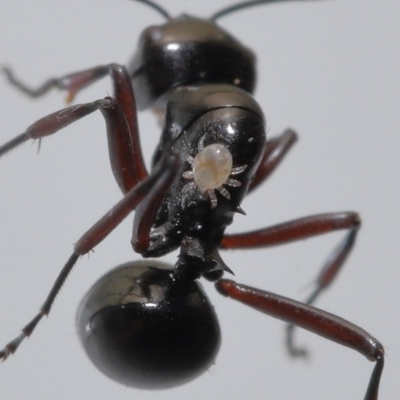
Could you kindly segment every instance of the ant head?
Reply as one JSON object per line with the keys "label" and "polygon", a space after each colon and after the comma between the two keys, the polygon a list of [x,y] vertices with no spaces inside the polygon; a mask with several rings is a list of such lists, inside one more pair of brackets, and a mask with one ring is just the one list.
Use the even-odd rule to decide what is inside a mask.
{"label": "ant head", "polygon": [[146,28],[140,38],[137,52],[128,68],[132,78],[139,109],[144,109],[150,107],[163,108],[168,100],[170,91],[177,87],[207,84],[227,84],[238,87],[250,93],[254,90],[255,82],[255,56],[253,52],[242,44],[227,32],[210,20],[195,18],[187,15],[183,15],[164,24]]}

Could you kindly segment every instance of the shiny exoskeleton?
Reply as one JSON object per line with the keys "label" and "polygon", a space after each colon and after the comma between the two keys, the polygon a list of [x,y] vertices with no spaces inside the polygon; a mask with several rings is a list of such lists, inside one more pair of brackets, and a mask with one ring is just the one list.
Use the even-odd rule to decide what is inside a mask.
{"label": "shiny exoskeleton", "polygon": [[[160,207],[151,232],[149,245],[145,246],[135,243],[134,248],[146,257],[158,257],[181,246],[179,266],[184,269],[192,257],[200,259],[212,268],[216,262],[217,249],[221,241],[226,227],[232,223],[234,213],[240,211],[240,204],[247,193],[252,178],[255,174],[264,151],[266,138],[262,111],[252,97],[240,89],[227,85],[183,86],[173,92],[168,103],[164,125],[159,146],[154,157],[154,163],[157,164],[164,154],[168,154],[174,151],[180,154],[183,163],[177,178],[171,186]],[[217,207],[210,207],[210,199],[196,185],[186,190],[188,180],[183,177],[184,172],[193,168],[187,160],[189,156],[196,157],[199,152],[200,142],[203,148],[217,143],[225,147],[232,154],[233,167],[243,166],[244,170],[234,176],[237,183],[235,187],[226,186],[230,198],[217,194]],[[137,208],[137,215],[141,213],[142,204]],[[202,266],[201,273],[206,272]]]}
{"label": "shiny exoskeleton", "polygon": [[152,26],[144,30],[140,38],[137,52],[127,68],[132,79],[134,90],[137,95],[138,109],[163,107],[169,96],[167,92],[181,86],[224,83],[241,88],[251,94],[255,87],[256,74],[254,53],[244,46],[227,32],[210,20],[205,20],[183,15],[160,26]]}
{"label": "shiny exoskeleton", "polygon": [[[34,91],[22,84],[7,67],[3,69],[10,83],[32,97],[39,97],[54,87],[68,91],[70,101],[82,89],[106,75],[110,75],[114,91],[113,96],[90,103],[71,106],[38,120],[23,133],[0,147],[0,156],[29,139],[42,139],[98,109],[106,121],[111,167],[124,197],[76,242],[73,253],[60,273],[40,311],[15,339],[0,352],[0,358],[6,359],[34,329],[43,316],[48,314],[57,294],[79,257],[90,251],[135,209],[132,244],[135,251],[145,257],[159,257],[176,249],[181,249],[175,267],[152,260],[127,263],[116,268],[101,278],[90,290],[81,303],[77,318],[78,333],[88,356],[103,373],[124,385],[155,389],[176,386],[195,378],[211,366],[217,355],[221,339],[220,329],[214,310],[197,280],[202,277],[214,282],[220,293],[288,323],[287,348],[291,356],[306,356],[305,351],[293,343],[293,327],[298,326],[358,351],[376,363],[365,398],[369,400],[376,399],[384,363],[384,350],[379,342],[364,330],[341,318],[311,306],[321,292],[331,284],[353,247],[360,224],[359,216],[352,212],[338,212],[305,217],[256,231],[234,235],[225,235],[225,228],[231,224],[235,213],[243,213],[240,205],[249,190],[255,189],[274,171],[298,137],[290,128],[280,136],[266,141],[264,114],[251,95],[256,79],[255,54],[214,23],[216,19],[245,7],[285,0],[262,0],[239,3],[215,13],[208,21],[185,15],[172,19],[164,9],[149,0],[139,0],[168,18],[165,24],[147,28],[141,36],[136,54],[127,68],[116,64],[104,65],[50,80]],[[304,303],[223,279],[223,273],[231,271],[219,254],[219,249],[266,247],[291,242],[343,229],[348,232],[343,241],[332,253],[317,279],[316,288]],[[160,141],[155,151],[150,174],[144,164],[140,146],[136,110],[152,107],[162,122]]]}
{"label": "shiny exoskeleton", "polygon": [[221,336],[219,325],[214,309],[197,281],[175,279],[172,266],[153,261],[138,261],[119,266],[102,277],[90,290],[82,301],[77,316],[78,332],[88,356],[99,369],[108,376],[124,385],[150,389],[158,389],[182,384],[196,377],[209,368],[217,355],[220,346]]}

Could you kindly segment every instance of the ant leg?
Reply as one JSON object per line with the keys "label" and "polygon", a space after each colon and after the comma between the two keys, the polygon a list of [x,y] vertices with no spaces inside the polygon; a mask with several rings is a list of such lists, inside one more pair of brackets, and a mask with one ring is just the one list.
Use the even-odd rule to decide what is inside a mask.
{"label": "ant leg", "polygon": [[260,164],[257,170],[254,178],[249,187],[248,193],[249,193],[256,188],[268,178],[280,163],[284,157],[291,148],[298,138],[296,132],[288,128],[283,134],[278,137],[272,139],[267,141],[264,154]]}
{"label": "ant leg", "polygon": [[[146,172],[143,168],[139,169],[137,165],[145,167],[140,161],[140,157],[134,158],[133,144],[130,140],[131,135],[125,116],[119,106],[113,98],[106,98],[89,103],[71,106],[51,114],[37,121],[33,124],[24,132],[0,147],[0,157],[24,142],[30,139],[41,139],[55,133],[98,109],[102,111],[106,121],[109,146],[110,160],[113,173],[123,193],[127,192],[138,183]],[[139,152],[141,156],[140,145],[139,147]]]}
{"label": "ant leg", "polygon": [[[322,214],[298,219],[263,229],[235,235],[225,235],[220,246],[223,249],[246,249],[260,247],[269,247],[306,239],[339,230],[345,229],[349,230],[347,235],[337,248],[335,248],[328,258],[316,280],[316,288],[306,300],[306,304],[313,304],[319,295],[332,284],[341,268],[344,264],[354,245],[361,222],[360,218],[357,213],[351,212],[345,212],[341,213],[334,213]],[[293,343],[293,334],[294,324],[289,324],[287,328],[287,348],[291,356],[296,357],[303,357],[307,356],[307,350],[299,348]]]}
{"label": "ant leg", "polygon": [[[148,176],[141,149],[138,129],[135,98],[128,73],[125,68],[116,64],[111,64],[106,67],[99,67],[62,78],[71,83],[71,87],[64,83],[64,88],[77,87],[79,83],[81,88],[89,84],[90,78],[97,77],[100,69],[110,75],[112,80],[115,99],[108,98],[113,104],[105,105],[106,100],[101,100],[97,102],[69,107],[45,117],[38,121],[28,128],[26,132],[11,140],[0,148],[0,156],[29,139],[40,139],[57,131],[95,110],[99,107],[106,120],[107,127],[109,151],[112,170],[115,178],[123,193],[126,193],[139,182]],[[82,110],[88,110],[85,115]]]}
{"label": "ant leg", "polygon": [[284,321],[292,325],[295,325],[340,344],[351,348],[359,352],[365,356],[371,361],[375,361],[376,365],[371,376],[368,388],[364,400],[376,400],[378,396],[379,383],[384,365],[384,350],[381,343],[363,329],[339,317],[309,305],[298,302],[279,295],[236,283],[230,280],[220,279],[215,284],[217,291],[223,295],[234,299],[261,312]]}
{"label": "ant leg", "polygon": [[0,359],[5,360],[8,356],[16,351],[23,340],[31,335],[37,325],[44,315],[48,315],[57,295],[80,256],[86,254],[96,246],[122,222],[136,207],[141,201],[145,201],[148,194],[157,191],[163,196],[174,180],[180,165],[180,157],[172,152],[171,154],[161,159],[159,163],[155,166],[152,174],[133,188],[108,212],[91,228],[78,240],[74,247],[73,253],[59,274],[38,314],[23,328],[21,334],[16,338],[7,344],[3,350],[0,350]]}
{"label": "ant leg", "polygon": [[[165,192],[160,191],[158,187],[153,187],[144,200],[140,203],[135,213],[131,243],[135,252],[139,253],[146,257],[146,252],[149,248],[150,240],[150,232],[160,208],[162,202],[165,196]],[[174,178],[178,173],[178,165],[175,169],[175,173]]]}
{"label": "ant leg", "polygon": [[130,78],[126,68],[117,64],[110,64],[108,69],[113,85],[113,89],[115,100],[117,104],[113,107],[102,108],[101,110],[106,119],[107,127],[108,143],[111,165],[114,176],[122,192],[126,193],[138,183],[148,176],[141,149],[136,109],[136,102]]}
{"label": "ant leg", "polygon": [[40,119],[26,129],[26,131],[11,140],[0,147],[0,157],[2,156],[19,145],[30,139],[41,139],[46,136],[48,136],[66,127],[72,123],[82,118],[95,111],[107,102],[107,100],[99,100],[95,102],[71,106],[48,115]]}
{"label": "ant leg", "polygon": [[109,72],[109,65],[99,66],[75,73],[68,74],[59,78],[51,78],[45,81],[42,85],[37,88],[33,89],[21,82],[14,74],[10,68],[6,67],[1,68],[0,71],[3,71],[9,83],[22,92],[32,98],[37,98],[44,95],[53,88],[56,88],[62,90],[68,90],[68,94],[66,99],[67,103],[71,103],[77,92],[107,75]]}
{"label": "ant leg", "polygon": [[[152,171],[151,175],[136,186],[127,193],[122,200],[107,213],[88,231],[75,243],[75,253],[82,255],[86,254],[96,246],[129,215],[129,213],[135,209],[137,205],[142,203],[149,204],[149,197],[153,202],[155,197],[157,197],[156,201],[161,202],[177,175],[181,164],[181,159],[177,154],[172,152],[161,158]],[[149,230],[154,220],[149,221]]]}

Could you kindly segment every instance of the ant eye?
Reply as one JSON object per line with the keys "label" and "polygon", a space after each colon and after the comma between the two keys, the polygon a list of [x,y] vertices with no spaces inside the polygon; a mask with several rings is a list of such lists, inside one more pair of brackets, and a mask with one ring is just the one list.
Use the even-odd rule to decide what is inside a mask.
{"label": "ant eye", "polygon": [[218,188],[227,181],[232,169],[232,156],[228,149],[224,145],[216,143],[208,146],[201,150],[194,159],[193,164],[193,178],[200,190],[204,192],[210,190]]}

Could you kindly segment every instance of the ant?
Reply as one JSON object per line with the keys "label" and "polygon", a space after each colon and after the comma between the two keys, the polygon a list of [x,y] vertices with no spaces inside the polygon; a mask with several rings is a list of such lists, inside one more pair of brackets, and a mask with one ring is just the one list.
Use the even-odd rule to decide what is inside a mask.
{"label": "ant", "polygon": [[[323,214],[299,219],[245,234],[224,235],[225,228],[232,223],[234,214],[243,212],[240,205],[244,197],[266,180],[277,167],[297,139],[295,132],[289,129],[276,138],[266,140],[264,114],[251,95],[255,85],[255,58],[252,52],[215,24],[217,19],[246,7],[285,0],[253,1],[241,2],[217,12],[208,21],[184,15],[174,19],[158,5],[148,0],[140,0],[164,16],[168,22],[161,26],[147,28],[142,34],[136,54],[128,68],[115,64],[101,66],[50,80],[36,90],[31,90],[20,82],[8,68],[2,68],[10,83],[32,97],[39,97],[53,87],[68,90],[70,102],[79,91],[106,75],[110,75],[115,95],[89,103],[71,106],[38,120],[23,133],[0,147],[0,156],[29,139],[41,139],[97,110],[101,110],[106,122],[111,165],[116,181],[125,196],[76,242],[73,253],[60,273],[39,313],[25,326],[20,335],[0,350],[0,357],[6,359],[35,328],[44,315],[48,315],[56,296],[79,257],[89,252],[135,209],[132,248],[144,257],[159,257],[180,248],[178,260],[173,267],[153,260],[127,263],[109,272],[92,287],[81,303],[78,313],[78,329],[82,343],[89,357],[102,372],[125,385],[146,388],[172,387],[190,381],[207,370],[216,358],[220,345],[220,330],[214,310],[198,282],[201,277],[213,282],[219,293],[287,322],[287,348],[292,356],[306,356],[305,350],[294,345],[293,326],[298,326],[354,349],[376,363],[365,398],[376,399],[384,361],[383,347],[374,337],[349,322],[311,306],[317,298],[333,281],[353,247],[360,224],[359,215],[351,212]],[[242,249],[278,245],[343,229],[349,231],[342,243],[333,251],[317,280],[317,287],[304,304],[223,278],[223,273],[233,273],[219,255],[219,249]],[[153,107],[162,124],[161,140],[154,153],[151,172],[147,172],[141,152],[136,111]]]}

